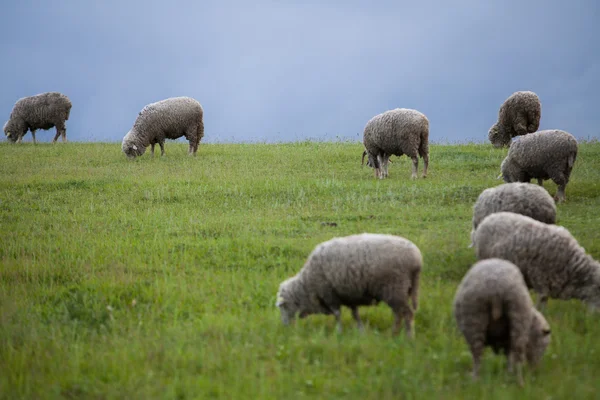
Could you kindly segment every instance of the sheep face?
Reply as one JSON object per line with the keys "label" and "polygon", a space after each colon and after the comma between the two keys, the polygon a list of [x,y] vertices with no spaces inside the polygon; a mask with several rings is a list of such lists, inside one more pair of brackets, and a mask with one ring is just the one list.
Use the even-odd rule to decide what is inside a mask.
{"label": "sheep face", "polygon": [[300,318],[304,318],[309,315],[319,313],[326,313],[328,312],[320,307],[313,297],[309,296],[297,276],[288,279],[281,283],[277,296],[276,306],[280,309],[282,323],[286,325],[292,324],[297,314]]}
{"label": "sheep face", "polygon": [[551,331],[548,323],[540,312],[534,309],[534,313],[528,342],[526,350],[526,357],[529,364],[533,366],[538,364],[551,340]]}
{"label": "sheep face", "polygon": [[510,141],[506,141],[505,135],[503,133],[499,125],[496,123],[490,128],[488,133],[488,137],[490,141],[495,148],[500,148],[506,146],[510,143]]}
{"label": "sheep face", "polygon": [[136,157],[144,154],[146,147],[136,143],[131,137],[131,132],[127,132],[129,133],[124,137],[122,144],[122,151],[128,158],[132,159]]}
{"label": "sheep face", "polygon": [[299,304],[294,300],[294,296],[292,294],[295,278],[295,276],[283,282],[280,286],[277,295],[276,306],[280,309],[282,323],[285,325],[289,325],[295,318],[299,310]]}
{"label": "sheep face", "polygon": [[369,167],[374,168],[375,178],[379,178],[381,173],[380,166],[376,156],[374,156],[366,150],[364,150],[362,157],[361,165],[363,165],[365,156],[368,156],[366,165]]}
{"label": "sheep face", "polygon": [[519,174],[518,167],[511,161],[507,157],[503,161],[500,168],[501,170],[501,175],[505,183],[509,183],[518,182]]}
{"label": "sheep face", "polygon": [[9,119],[4,125],[3,130],[8,140],[14,143],[15,142],[19,139],[19,130]]}

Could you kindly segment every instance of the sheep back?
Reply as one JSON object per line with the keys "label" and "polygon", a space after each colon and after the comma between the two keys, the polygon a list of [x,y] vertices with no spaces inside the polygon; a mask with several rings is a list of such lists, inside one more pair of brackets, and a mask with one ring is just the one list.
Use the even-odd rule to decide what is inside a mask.
{"label": "sheep back", "polygon": [[509,96],[501,106],[499,110],[498,120],[490,129],[488,133],[488,137],[491,143],[496,147],[510,146],[511,139],[517,136],[524,135],[535,132],[539,127],[541,116],[541,105],[538,95],[531,91],[518,91]]}

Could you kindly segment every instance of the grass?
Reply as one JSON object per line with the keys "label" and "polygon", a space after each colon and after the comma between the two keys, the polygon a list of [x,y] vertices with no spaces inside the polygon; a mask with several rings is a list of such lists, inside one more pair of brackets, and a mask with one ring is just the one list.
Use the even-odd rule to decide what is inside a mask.
{"label": "grass", "polygon": [[[118,144],[0,144],[0,391],[0,398],[133,399],[253,398],[267,399],[318,398],[371,399],[479,398],[496,399],[535,398],[597,398],[600,388],[600,326],[598,318],[577,301],[550,301],[546,315],[553,329],[553,340],[538,370],[526,369],[526,386],[519,389],[513,376],[505,372],[505,359],[486,351],[479,383],[470,382],[471,358],[465,343],[457,331],[450,306],[458,283],[476,257],[468,247],[472,206],[481,190],[502,183],[495,179],[506,151],[493,149],[488,145],[432,145],[430,177],[411,181],[409,159],[394,158],[387,181],[376,181],[370,169],[360,167],[361,144],[300,142],[292,144],[251,144],[201,145],[197,159],[186,156],[186,144],[167,143],[165,158],[145,156],[132,162],[123,157]],[[281,325],[274,303],[278,283],[297,272],[315,245],[331,238],[365,231],[395,234],[411,239],[425,255],[415,342],[391,335],[392,314],[385,304],[360,310],[368,327],[363,335],[356,331],[348,310],[344,310],[345,332],[338,336],[332,316],[311,316],[288,328]],[[558,207],[558,223],[567,227],[592,256],[600,258],[599,224],[600,194],[600,143],[582,143],[565,202]],[[544,186],[554,195],[557,186],[547,181]]]}

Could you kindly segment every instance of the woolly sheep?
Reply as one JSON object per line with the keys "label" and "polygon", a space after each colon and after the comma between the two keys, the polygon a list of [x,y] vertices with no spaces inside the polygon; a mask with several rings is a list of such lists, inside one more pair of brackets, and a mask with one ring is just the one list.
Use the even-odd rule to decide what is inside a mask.
{"label": "woolly sheep", "polygon": [[[361,331],[362,325],[358,312],[358,306],[376,304],[381,301],[389,305],[394,314],[395,320],[393,332],[397,335],[401,320],[404,320],[406,335],[413,337],[413,319],[418,306],[418,292],[420,272],[422,267],[422,255],[417,246],[405,238],[391,235],[363,233],[363,234],[335,238],[318,245],[309,256],[303,267],[297,275],[282,282],[277,293],[277,305],[280,310],[282,322],[287,325],[295,319],[297,313],[301,319],[311,314],[334,314],[338,328],[341,332],[341,305],[349,307]],[[409,298],[412,302],[412,308],[409,303]]]}
{"label": "woolly sheep", "polygon": [[556,206],[554,200],[544,188],[539,186],[528,183],[520,183],[507,183],[494,187],[483,190],[474,205],[473,212],[471,238],[471,248],[473,241],[474,233],[481,221],[488,215],[502,211],[507,211],[529,216],[539,221],[553,225],[556,221]]}
{"label": "woolly sheep", "polygon": [[522,365],[525,358],[530,365],[536,365],[541,359],[546,348],[550,341],[550,328],[544,317],[534,307],[522,275],[517,266],[508,261],[494,258],[478,262],[471,267],[462,280],[456,292],[453,304],[455,318],[459,329],[465,338],[472,354],[473,364],[472,376],[475,380],[479,377],[480,362],[485,346],[490,346],[497,355],[502,350],[507,357],[509,371],[516,367],[518,383],[523,386]]}
{"label": "woolly sheep", "polygon": [[199,143],[204,136],[203,109],[199,102],[189,97],[178,97],[167,99],[145,106],[139,114],[132,128],[124,137],[122,143],[122,151],[130,158],[143,155],[148,145],[151,145],[151,151],[153,156],[155,144],[159,143],[161,150],[161,156],[165,154],[164,149],[164,139],[176,139],[184,135],[189,142],[189,154],[196,155]]}
{"label": "woolly sheep", "polygon": [[568,183],[573,166],[576,160],[578,149],[577,140],[569,133],[559,130],[545,130],[521,137],[513,143],[501,165],[501,175],[505,182],[528,182],[533,178],[538,179],[538,184],[542,187],[544,179],[550,179],[559,186],[555,198],[556,202],[566,201],[565,189]]}
{"label": "woolly sheep", "polygon": [[584,302],[592,309],[600,310],[600,263],[587,254],[574,237],[563,227],[543,223],[526,216],[509,212],[502,212],[488,215],[481,223],[475,233],[475,250],[478,260],[495,257],[510,261],[519,267],[529,288],[538,293],[538,308],[543,309],[549,297],[559,299],[578,299]]}
{"label": "woolly sheep", "polygon": [[539,127],[541,116],[541,104],[539,98],[534,92],[528,91],[520,91],[512,94],[501,106],[499,111],[498,120],[489,130],[488,137],[494,147],[502,147],[511,145],[511,139],[516,136],[524,135],[537,131]]}
{"label": "woolly sheep", "polygon": [[423,158],[424,164],[423,177],[426,177],[429,161],[428,139],[429,135],[429,122],[426,116],[418,111],[410,109],[399,108],[387,111],[372,118],[365,126],[363,141],[365,148],[362,157],[362,163],[366,155],[368,155],[367,165],[374,168],[376,178],[382,179],[388,176],[388,163],[391,155],[401,156],[405,154],[412,159],[412,179],[417,178],[418,166],[418,156]]}
{"label": "woolly sheep", "polygon": [[39,129],[48,130],[55,126],[56,134],[52,142],[55,143],[60,135],[64,143],[67,141],[66,136],[66,128],[65,123],[69,118],[72,104],[67,96],[57,92],[48,92],[19,99],[15,104],[8,120],[5,124],[3,128],[5,134],[10,141],[20,143],[24,135],[30,130],[33,138],[33,142],[36,143],[35,131]]}

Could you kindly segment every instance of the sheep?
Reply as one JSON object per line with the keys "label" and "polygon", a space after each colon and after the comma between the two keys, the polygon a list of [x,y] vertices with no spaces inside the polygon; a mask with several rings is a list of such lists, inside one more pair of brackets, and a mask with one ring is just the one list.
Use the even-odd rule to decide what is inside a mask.
{"label": "sheep", "polygon": [[485,217],[476,230],[474,239],[476,256],[480,259],[496,257],[510,261],[517,265],[523,274],[526,284],[538,294],[538,309],[545,309],[548,298],[563,299],[578,299],[586,303],[591,310],[600,310],[600,263],[587,254],[568,230],[561,226],[545,224],[530,217],[509,212],[498,212]]}
{"label": "sheep", "polygon": [[4,133],[11,142],[21,143],[23,137],[30,129],[33,139],[33,143],[36,144],[35,132],[39,129],[48,130],[55,126],[56,134],[52,142],[55,144],[59,136],[62,136],[62,141],[66,143],[66,128],[65,123],[69,118],[72,105],[70,100],[66,95],[56,92],[48,92],[19,99],[15,104],[8,120],[3,127]]}
{"label": "sheep", "polygon": [[143,155],[147,147],[151,144],[151,154],[154,155],[154,146],[158,143],[161,149],[161,156],[164,156],[164,139],[176,139],[184,135],[189,142],[189,154],[195,156],[200,142],[204,135],[203,108],[199,102],[189,97],[175,97],[149,104],[141,110],[132,128],[124,137],[122,143],[122,151],[130,158]]}
{"label": "sheep", "polygon": [[499,111],[498,120],[489,130],[488,137],[493,146],[497,148],[508,146],[510,147],[512,137],[523,135],[537,131],[539,127],[541,116],[541,104],[539,98],[534,92],[528,91],[520,91],[512,94],[501,106]]}
{"label": "sheep", "polygon": [[453,303],[454,314],[457,324],[471,351],[473,362],[472,378],[476,380],[479,376],[480,363],[484,348],[489,345],[497,355],[501,350],[507,356],[509,373],[516,366],[518,384],[523,386],[522,365],[525,357],[530,365],[534,366],[539,363],[550,340],[550,328],[548,323],[540,312],[534,307],[521,272],[513,263],[497,258],[492,258],[477,262],[468,271],[459,285]]}
{"label": "sheep", "polygon": [[[422,255],[417,246],[407,239],[394,235],[364,233],[343,237],[337,237],[322,243],[315,248],[298,274],[282,282],[279,287],[276,305],[280,311],[283,324],[287,325],[294,320],[298,313],[301,319],[311,314],[334,314],[337,324],[337,328],[341,333],[341,305],[346,306],[350,308],[360,331],[364,329],[358,313],[358,306],[376,304],[381,301],[389,305],[395,316],[393,335],[397,334],[403,319],[407,337],[413,337],[414,333],[413,323],[418,304],[418,293],[420,273],[422,266]],[[409,297],[412,303],[412,308],[409,303]]]}
{"label": "sheep", "polygon": [[507,183],[494,187],[486,189],[482,191],[475,203],[473,209],[472,227],[471,236],[471,245],[468,247],[473,247],[473,239],[475,231],[480,223],[486,216],[496,212],[507,211],[529,216],[539,221],[553,225],[556,221],[556,205],[553,199],[546,190],[542,187],[528,183],[517,183]]}
{"label": "sheep", "polygon": [[422,157],[424,162],[423,179],[427,176],[429,160],[429,122],[426,116],[418,111],[411,109],[397,108],[378,115],[369,120],[364,129],[363,143],[365,147],[362,157],[363,165],[365,156],[368,155],[367,166],[374,168],[375,177],[381,179],[388,177],[388,163],[391,155],[401,156],[405,154],[412,159],[412,179],[417,178],[418,166],[418,156]]}
{"label": "sheep", "polygon": [[578,149],[578,143],[574,136],[564,131],[558,130],[544,130],[521,137],[512,144],[506,157],[501,164],[501,175],[505,182],[528,182],[535,177],[541,187],[544,179],[551,179],[559,186],[554,198],[558,203],[566,200],[565,190],[568,183],[572,169],[576,160]]}

